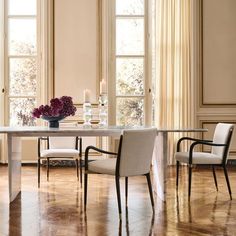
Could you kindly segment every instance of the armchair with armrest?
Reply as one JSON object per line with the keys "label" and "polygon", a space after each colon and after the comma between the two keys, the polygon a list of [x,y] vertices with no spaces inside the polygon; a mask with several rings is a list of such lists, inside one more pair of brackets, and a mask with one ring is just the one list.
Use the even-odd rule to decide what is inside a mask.
{"label": "armchair with armrest", "polygon": [[[184,137],[180,139],[177,144],[177,152],[175,153],[176,165],[176,186],[178,190],[179,171],[179,167],[180,163],[184,163],[188,164],[189,175],[188,178],[188,195],[190,199],[191,192],[192,164],[203,165],[211,165],[212,167],[214,180],[217,191],[218,191],[217,178],[216,180],[215,166],[219,166],[223,167],[224,173],[226,179],[229,195],[232,200],[232,196],[230,184],[226,167],[227,161],[232,135],[234,128],[234,124],[218,123],[215,129],[213,140],[206,140],[196,139],[188,137]],[[181,143],[186,140],[193,141],[190,147],[188,152],[181,152],[180,149]],[[205,152],[194,152],[194,148],[199,145],[205,145],[211,147],[211,153]]]}
{"label": "armchair with armrest", "polygon": [[[99,149],[93,146],[87,146],[85,153],[85,161],[84,184],[84,205],[86,210],[87,200],[87,191],[88,175],[93,173],[98,174],[106,174],[115,176],[116,188],[119,214],[121,220],[121,215],[122,211],[121,209],[120,186],[120,177],[125,177],[125,189],[126,205],[127,207],[128,195],[128,177],[142,175],[146,176],[147,181],[148,185],[151,203],[154,210],[154,203],[150,175],[150,171],[153,151],[155,138],[157,133],[156,129],[141,129],[139,130],[128,130],[124,131],[120,138],[118,153],[110,152]],[[109,158],[104,160],[100,160],[88,162],[88,159],[90,150],[94,150],[102,153],[116,156],[118,158]]]}

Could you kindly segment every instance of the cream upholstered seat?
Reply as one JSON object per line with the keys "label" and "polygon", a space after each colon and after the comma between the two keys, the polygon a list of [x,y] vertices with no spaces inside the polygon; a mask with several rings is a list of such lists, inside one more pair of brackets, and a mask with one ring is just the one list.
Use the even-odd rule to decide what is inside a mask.
{"label": "cream upholstered seat", "polygon": [[101,160],[93,161],[89,163],[88,164],[88,169],[89,171],[98,173],[111,175],[115,175],[116,163],[116,158],[109,158],[111,159]]}
{"label": "cream upholstered seat", "polygon": [[[195,139],[187,137],[184,137],[179,140],[177,144],[177,151],[175,154],[176,164],[176,185],[178,189],[178,187],[179,163],[187,163],[189,166],[189,198],[191,193],[191,182],[192,168],[192,164],[208,165],[212,165],[213,173],[216,188],[218,191],[217,181],[214,166],[218,165],[223,167],[226,180],[231,200],[232,198],[231,189],[226,167],[229,150],[231,140],[234,127],[235,126],[231,124],[221,123],[217,123],[215,130],[213,140],[205,140]],[[188,152],[180,152],[180,145],[183,140],[188,140],[193,141]],[[211,146],[211,153],[203,152],[194,152],[194,148],[198,145],[204,145]]]}
{"label": "cream upholstered seat", "polygon": [[[145,175],[147,179],[152,206],[154,208],[154,202],[152,192],[151,182],[150,177],[150,172],[154,143],[156,136],[157,132],[156,128],[149,129],[127,130],[124,131],[120,138],[119,147],[118,153],[109,152],[97,148],[93,146],[87,146],[85,153],[85,165],[84,188],[84,204],[86,210],[87,198],[87,182],[89,173],[94,173],[114,175],[115,176],[118,202],[118,207],[121,220],[121,210],[120,187],[120,177],[125,177],[126,203],[127,205],[128,189],[128,177],[132,176]],[[117,158],[112,158],[104,160],[99,160],[91,162],[88,162],[89,150],[94,150],[98,151],[102,153],[109,154],[117,156]]]}
{"label": "cream upholstered seat", "polygon": [[45,157],[54,157],[61,158],[65,157],[72,158],[79,158],[79,154],[80,154],[79,150],[71,149],[50,149],[48,150],[44,150],[41,152],[41,156],[42,158]]}
{"label": "cream upholstered seat", "polygon": [[[222,160],[223,159],[219,156],[211,153],[195,152],[193,154],[192,164],[221,164]],[[177,152],[175,155],[175,159],[178,161],[185,163],[189,163],[189,152]]]}
{"label": "cream upholstered seat", "polygon": [[[40,137],[38,140],[38,186],[40,186],[40,164],[42,159],[46,159],[47,161],[47,180],[49,180],[49,173],[50,159],[74,159],[76,164],[77,178],[79,178],[79,168],[80,170],[80,180],[82,185],[82,138],[76,137]],[[45,140],[47,143],[47,148],[42,150],[41,146],[41,140]],[[67,127],[74,126],[77,124],[65,124],[63,125],[61,124],[62,127]],[[80,160],[80,164],[78,163]]]}

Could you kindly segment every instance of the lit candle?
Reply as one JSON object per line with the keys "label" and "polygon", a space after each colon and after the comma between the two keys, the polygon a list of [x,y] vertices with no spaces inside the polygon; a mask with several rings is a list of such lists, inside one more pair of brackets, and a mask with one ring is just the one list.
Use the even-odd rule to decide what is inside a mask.
{"label": "lit candle", "polygon": [[86,89],[84,91],[84,103],[90,103],[90,90]]}
{"label": "lit candle", "polygon": [[106,94],[106,84],[105,79],[102,79],[101,83],[100,81],[100,94]]}

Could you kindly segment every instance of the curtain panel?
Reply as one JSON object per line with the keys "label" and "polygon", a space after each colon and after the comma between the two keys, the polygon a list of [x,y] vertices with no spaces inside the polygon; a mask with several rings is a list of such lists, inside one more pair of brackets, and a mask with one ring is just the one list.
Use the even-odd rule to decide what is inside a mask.
{"label": "curtain panel", "polygon": [[[154,0],[155,8],[154,28],[155,30],[155,60],[155,85],[156,89],[155,108],[155,126],[162,128],[187,128],[193,126],[192,109],[191,105],[192,101],[191,90],[191,44],[191,4],[190,0]],[[169,155],[168,164],[175,164],[173,156],[176,149],[176,142],[182,134],[175,133],[175,134],[170,133],[168,141]]]}

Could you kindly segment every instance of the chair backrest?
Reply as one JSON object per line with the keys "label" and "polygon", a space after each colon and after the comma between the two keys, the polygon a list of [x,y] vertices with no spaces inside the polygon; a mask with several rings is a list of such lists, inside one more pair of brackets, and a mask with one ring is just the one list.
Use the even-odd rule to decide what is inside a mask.
{"label": "chair backrest", "polygon": [[52,149],[75,149],[76,147],[76,137],[66,137],[62,136],[64,137],[49,137],[49,148]]}
{"label": "chair backrest", "polygon": [[[66,137],[62,136],[64,137],[49,137],[49,148],[52,149],[75,149],[76,147],[76,137]],[[77,127],[77,123],[73,122],[74,123],[70,122],[71,123],[60,123],[60,127],[64,128]]]}
{"label": "chair backrest", "polygon": [[147,129],[131,130],[127,130],[123,132],[123,136],[121,138],[118,157],[116,170],[120,176],[132,176],[145,174],[150,172],[150,170],[152,159],[153,151],[155,140],[157,133],[157,128],[149,128]]}
{"label": "chair backrest", "polygon": [[232,124],[222,123],[218,123],[216,126],[213,139],[213,143],[223,144],[227,144],[226,145],[225,147],[221,147],[213,146],[212,149],[211,153],[219,156],[223,158],[221,159],[225,158],[225,162],[228,156],[231,140],[232,134],[233,133],[234,125]]}

